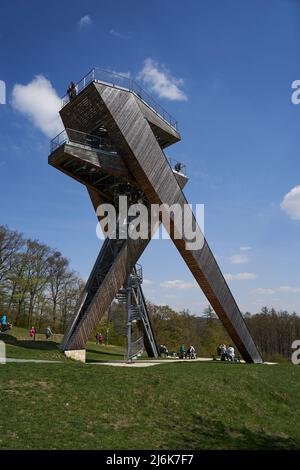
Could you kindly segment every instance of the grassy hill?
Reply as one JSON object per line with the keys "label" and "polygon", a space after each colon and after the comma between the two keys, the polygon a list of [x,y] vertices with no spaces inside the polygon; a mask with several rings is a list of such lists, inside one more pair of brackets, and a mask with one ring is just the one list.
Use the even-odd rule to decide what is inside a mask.
{"label": "grassy hill", "polygon": [[[44,334],[37,334],[36,341],[31,340],[29,336],[28,331],[22,328],[14,327],[10,334],[4,334],[0,335],[0,339],[6,343],[6,351],[7,357],[21,359],[57,360],[66,361],[65,357],[59,349],[59,345],[63,335],[55,335],[49,340],[46,339]],[[110,360],[124,360],[124,348],[113,345],[95,345],[95,342],[87,342],[87,361],[92,362],[104,362]]]}
{"label": "grassy hill", "polygon": [[[147,368],[126,368],[74,363],[68,360],[60,364],[12,364],[0,365],[0,403],[1,409],[0,432],[0,449],[300,449],[300,368],[287,364],[270,366],[221,363],[181,363],[165,364]],[[17,332],[20,340],[7,346],[9,355],[23,357],[28,354],[37,357],[62,359],[55,342],[52,349],[43,349],[44,341],[38,341],[34,348],[22,347],[22,332]],[[111,355],[123,354],[123,350],[111,349]],[[89,354],[98,355],[97,351]]]}

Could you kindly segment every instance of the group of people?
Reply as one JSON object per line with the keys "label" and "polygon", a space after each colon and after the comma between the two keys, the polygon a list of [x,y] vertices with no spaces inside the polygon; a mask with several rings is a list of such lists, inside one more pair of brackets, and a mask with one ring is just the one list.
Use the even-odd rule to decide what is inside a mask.
{"label": "group of people", "polygon": [[166,346],[162,344],[161,346],[160,344],[159,351],[160,355],[163,357],[168,357],[169,353],[169,352]]}
{"label": "group of people", "polygon": [[[7,317],[4,313],[1,318],[1,323],[0,332],[6,332],[12,329],[12,325],[7,319]],[[35,341],[37,332],[36,327],[32,326],[29,331],[29,335],[32,340]],[[54,334],[51,329],[49,325],[47,328],[45,328],[44,332],[46,339],[50,339]]]}
{"label": "group of people", "polygon": [[[32,326],[29,331],[29,335],[31,339],[33,339],[34,342],[36,339],[37,329],[33,326]],[[45,328],[44,333],[47,340],[51,338],[54,334],[51,329],[49,325],[48,327]]]}
{"label": "group of people", "polygon": [[217,353],[218,355],[222,361],[228,360],[229,361],[235,361],[235,352],[234,347],[230,344],[228,347],[224,344],[220,344],[217,349]]}
{"label": "group of people", "polygon": [[101,333],[97,332],[96,335],[96,345],[103,344],[104,340],[104,336]]}
{"label": "group of people", "polygon": [[181,345],[179,349],[179,358],[182,359],[186,358],[191,359],[196,359],[196,351],[193,345],[190,345],[187,351],[184,345]]}
{"label": "group of people", "polygon": [[159,350],[160,356],[165,357],[174,357],[174,358],[178,357],[181,359],[185,359],[187,358],[192,359],[196,359],[196,351],[194,347],[191,344],[187,350],[184,345],[180,345],[178,353],[174,352],[169,352],[167,348],[163,343],[161,346],[160,344]]}

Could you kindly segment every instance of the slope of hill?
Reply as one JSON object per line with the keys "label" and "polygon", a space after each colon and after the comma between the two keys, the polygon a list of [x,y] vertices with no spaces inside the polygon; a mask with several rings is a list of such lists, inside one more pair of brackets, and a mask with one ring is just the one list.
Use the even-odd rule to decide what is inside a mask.
{"label": "slope of hill", "polygon": [[[60,364],[12,364],[0,365],[0,402],[2,418],[0,422],[0,449],[7,449],[300,449],[300,398],[299,394],[300,368],[287,364],[270,366],[222,363],[195,363],[191,362],[159,365],[147,368],[132,369],[88,364],[84,365],[66,361]],[[29,350],[14,344],[15,352],[19,348],[23,354]]]}

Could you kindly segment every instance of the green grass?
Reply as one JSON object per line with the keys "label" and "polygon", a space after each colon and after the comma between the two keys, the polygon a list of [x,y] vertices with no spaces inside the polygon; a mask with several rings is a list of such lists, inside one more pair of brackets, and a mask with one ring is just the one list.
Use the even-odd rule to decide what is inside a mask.
{"label": "green grass", "polygon": [[[15,327],[10,334],[4,334],[0,335],[0,339],[6,343],[6,353],[8,358],[27,359],[52,360],[61,360],[66,361],[65,357],[60,350],[59,346],[63,335],[54,335],[50,340],[46,340],[45,335],[39,333],[36,337],[36,341],[31,340],[27,330]],[[124,360],[124,347],[102,344],[104,345],[96,345],[95,342],[89,341],[86,346],[88,362],[104,362],[118,360],[116,361]],[[143,356],[143,359],[148,359],[148,356]]]}
{"label": "green grass", "polygon": [[87,342],[87,361],[92,363],[93,362],[106,362],[115,360],[119,361],[124,359],[124,351],[125,353],[124,347],[117,346],[111,345],[97,345],[91,342]]}
{"label": "green grass", "polygon": [[[34,345],[22,331],[13,330],[17,338],[10,337],[7,347],[8,357],[64,360],[62,364],[12,364],[0,365],[0,449],[200,449],[300,449],[300,368],[287,364],[271,366],[222,363],[218,362],[204,363],[174,363],[139,369],[81,364],[65,359],[54,341],[47,342],[41,337]],[[123,349],[115,346],[96,346],[90,342],[88,356],[90,361],[96,360],[123,359]]]}
{"label": "green grass", "polygon": [[263,366],[216,363],[179,363],[136,369],[129,369],[104,366],[76,364],[68,361],[64,364],[9,364],[0,366],[0,403],[1,409],[0,432],[0,449],[210,449],[300,449],[300,398],[299,394],[300,368],[290,365]]}
{"label": "green grass", "polygon": [[[15,327],[10,334],[1,334],[0,339],[6,343],[6,354],[8,358],[25,359],[54,360],[66,361],[65,357],[60,350],[59,346],[63,335],[54,335],[50,340],[46,340],[45,335],[39,333],[36,337],[36,341],[31,340],[26,329]],[[124,360],[124,348],[122,347],[111,345],[97,345],[93,342],[87,342],[87,362],[103,362],[115,360]]]}
{"label": "green grass", "polygon": [[37,335],[36,341],[33,341],[26,332],[25,330],[18,328],[14,328],[13,333],[9,334],[1,334],[0,339],[6,343],[6,354],[8,358],[27,359],[52,360],[65,360],[64,355],[60,352],[59,348],[60,336],[56,335],[52,340],[46,340],[44,335]]}

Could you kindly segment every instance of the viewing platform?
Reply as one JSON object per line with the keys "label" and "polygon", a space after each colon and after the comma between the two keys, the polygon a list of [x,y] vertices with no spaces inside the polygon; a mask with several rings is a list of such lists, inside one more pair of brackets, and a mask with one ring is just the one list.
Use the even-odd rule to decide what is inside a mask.
{"label": "viewing platform", "polygon": [[[95,134],[90,134],[71,129],[65,129],[50,141],[50,154],[48,160],[49,164],[56,168],[92,189],[97,189],[105,192],[106,197],[112,198],[112,190],[115,186],[117,181],[126,181],[136,186],[135,180],[126,165],[121,154],[113,144],[109,138],[106,131],[103,127]],[[185,165],[172,158],[166,158],[181,188],[183,188],[188,180],[187,173]]]}
{"label": "viewing platform", "polygon": [[[75,94],[74,99],[93,82],[130,92],[136,96],[140,101],[141,103],[145,105],[161,119],[177,132],[178,132],[178,121],[169,113],[133,79],[127,76],[104,70],[98,68],[94,68],[84,76],[80,81],[76,83]],[[67,106],[70,101],[70,97],[67,93],[62,99],[61,108]]]}

